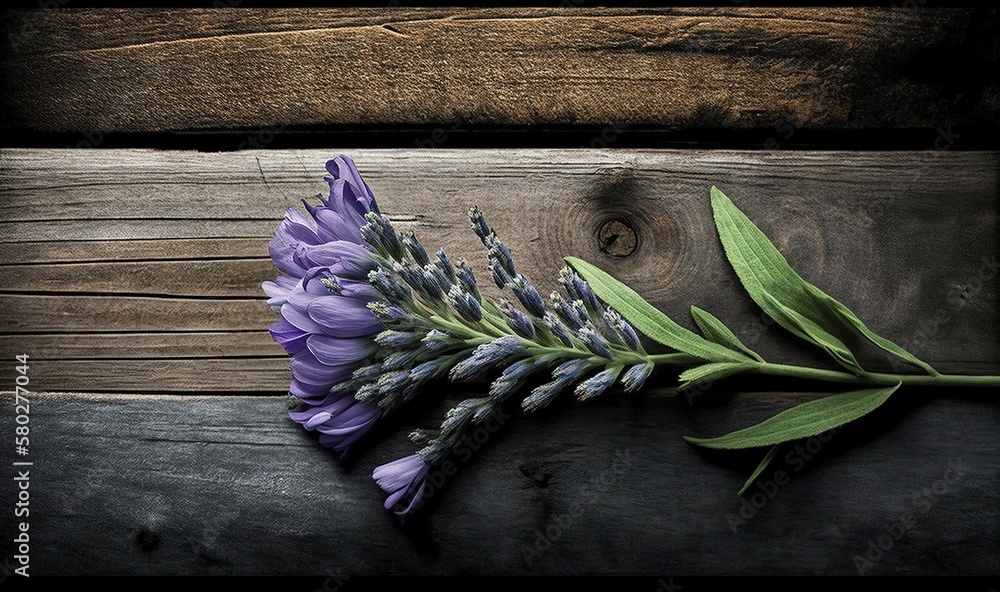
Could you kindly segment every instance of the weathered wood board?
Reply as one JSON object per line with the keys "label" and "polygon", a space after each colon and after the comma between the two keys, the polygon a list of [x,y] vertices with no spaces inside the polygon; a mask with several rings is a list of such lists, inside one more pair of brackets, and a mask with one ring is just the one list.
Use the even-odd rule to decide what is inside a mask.
{"label": "weathered wood board", "polygon": [[[340,150],[213,153],[141,150],[5,150],[0,153],[0,298],[4,312],[0,359],[30,353],[33,574],[139,574],[401,574],[636,573],[667,576],[695,574],[995,574],[1000,568],[1000,475],[996,405],[981,393],[911,390],[859,425],[789,450],[742,500],[733,494],[758,460],[753,454],[704,454],[681,441],[684,434],[712,435],[742,427],[816,393],[778,392],[767,382],[733,380],[692,401],[663,387],[630,398],[616,393],[589,404],[566,403],[543,415],[513,419],[434,496],[426,516],[399,525],[381,508],[382,494],[369,478],[372,467],[413,451],[403,436],[415,427],[433,427],[464,391],[437,384],[411,412],[393,418],[344,467],[284,415],[287,359],[264,332],[271,319],[257,285],[276,273],[266,255],[267,240],[285,208],[323,189],[322,164]],[[883,333],[903,343],[945,372],[999,372],[996,274],[999,160],[995,152],[908,153],[516,150],[459,151],[351,150],[384,210],[434,248],[440,246],[481,270],[485,258],[463,215],[470,205],[480,204],[542,293],[554,288],[561,253],[583,256],[615,273],[687,325],[686,306],[697,302],[733,326],[744,340],[769,358],[824,362],[761,320],[725,261],[709,215],[708,186],[718,184],[763,228],[804,276],[840,298]],[[600,228],[606,220],[624,220],[636,233],[636,250],[624,258],[602,252]],[[0,434],[13,431],[13,413],[0,413]],[[13,363],[0,367],[4,383],[13,385]],[[13,481],[5,480],[0,495],[13,500]]]}
{"label": "weathered wood board", "polygon": [[[819,574],[864,575],[996,574],[1000,566],[1000,476],[996,402],[975,396],[902,397],[858,428],[842,430],[825,443],[815,439],[789,451],[763,476],[773,484],[749,491],[745,504],[735,494],[757,458],[704,455],[681,440],[680,435],[717,433],[759,420],[803,395],[760,393],[704,397],[695,408],[670,391],[653,389],[635,397],[613,396],[586,405],[570,404],[543,416],[517,418],[491,437],[430,500],[427,516],[399,525],[381,506],[383,494],[369,477],[372,467],[412,452],[403,435],[413,426],[433,427],[446,407],[441,401],[406,417],[388,439],[365,449],[347,468],[284,416],[284,401],[269,397],[166,397],[35,395],[31,404],[33,432],[31,498],[32,574],[311,574],[336,577],[363,574],[646,574],[667,577],[700,574]],[[0,490],[3,499],[13,499],[13,481],[4,478]],[[889,548],[866,564],[871,543]],[[12,431],[11,416],[0,414],[0,431]]]}
{"label": "weathered wood board", "polygon": [[[562,255],[577,255],[603,266],[689,327],[688,307],[694,303],[718,315],[765,356],[826,362],[765,322],[725,261],[711,217],[707,189],[718,184],[768,233],[802,275],[847,303],[872,326],[947,372],[989,373],[1000,368],[996,270],[1000,160],[993,152],[815,152],[508,150],[461,151],[349,150],[383,206],[402,228],[414,229],[430,249],[444,248],[454,258],[464,257],[486,279],[485,254],[464,216],[470,206],[479,204],[513,251],[520,269],[546,294],[555,288]],[[340,150],[213,153],[142,150],[7,150],[0,153],[0,305],[5,311],[0,350],[4,356],[23,350],[35,356],[42,390],[146,392],[282,392],[288,379],[283,350],[267,341],[266,329],[276,316],[264,305],[259,283],[277,274],[267,255],[267,242],[285,209],[325,189],[323,163]],[[598,231],[606,220],[625,219],[636,232],[637,250],[624,258],[602,252]]]}
{"label": "weathered wood board", "polygon": [[352,129],[447,124],[462,127],[619,124],[674,129],[706,127],[744,129],[843,129],[995,125],[1000,114],[995,56],[998,17],[995,9],[929,8],[904,3],[890,8],[642,8],[344,9],[156,10],[110,9],[4,12],[0,36],[10,43],[1,60],[3,128],[39,131],[78,131],[91,133],[79,142],[87,146],[103,132],[263,129],[268,133],[291,126],[346,126]]}

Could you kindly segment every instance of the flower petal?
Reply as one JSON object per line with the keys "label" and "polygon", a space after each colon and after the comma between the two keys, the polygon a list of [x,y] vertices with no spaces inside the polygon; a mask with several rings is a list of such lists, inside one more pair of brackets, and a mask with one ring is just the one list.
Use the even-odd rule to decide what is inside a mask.
{"label": "flower petal", "polygon": [[269,331],[273,340],[284,348],[287,353],[292,354],[296,353],[306,346],[306,340],[309,334],[296,327],[283,318],[282,318],[271,325]]}
{"label": "flower petal", "polygon": [[353,371],[356,365],[374,351],[376,345],[373,340],[365,338],[339,338],[323,335],[313,335],[308,338],[307,343],[308,350],[312,353],[319,362],[330,367],[350,367],[349,373]]}
{"label": "flower petal", "polygon": [[269,245],[269,253],[275,265],[283,272],[296,277],[301,277],[305,270],[294,261],[294,253],[299,244],[319,244],[321,240],[315,229],[315,224],[297,209],[289,208],[286,212],[285,217],[279,225]]}
{"label": "flower petal", "polygon": [[321,207],[315,209],[313,214],[317,223],[317,231],[320,238],[325,242],[344,240],[360,244],[364,242],[360,230],[360,226],[347,219],[329,207]]}
{"label": "flower petal", "polygon": [[306,311],[310,319],[324,327],[324,333],[337,337],[348,338],[375,334],[382,330],[382,325],[367,307],[365,301],[341,297],[328,297],[314,299],[308,306]]}

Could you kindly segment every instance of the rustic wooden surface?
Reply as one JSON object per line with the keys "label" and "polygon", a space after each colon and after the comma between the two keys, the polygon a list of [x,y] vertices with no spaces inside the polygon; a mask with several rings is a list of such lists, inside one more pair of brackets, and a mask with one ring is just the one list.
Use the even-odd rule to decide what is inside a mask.
{"label": "rustic wooden surface", "polygon": [[[284,401],[268,397],[223,397],[35,396],[32,400],[34,478],[31,483],[32,574],[311,574],[340,577],[356,574],[527,574],[642,573],[666,577],[693,574],[857,574],[855,559],[904,515],[909,526],[886,553],[864,571],[866,575],[996,574],[1000,566],[997,405],[980,397],[902,397],[861,428],[839,432],[808,461],[782,458],[773,467],[791,476],[771,497],[752,489],[757,505],[744,524],[736,520],[744,504],[734,494],[755,461],[703,455],[679,439],[681,434],[712,433],[758,420],[790,402],[790,396],[762,394],[714,397],[693,408],[667,390],[651,390],[637,397],[618,396],[537,417],[521,418],[494,436],[429,503],[427,517],[400,525],[381,507],[382,493],[369,477],[372,467],[413,451],[400,432],[368,449],[347,468],[284,416]],[[439,421],[444,404],[403,421],[398,432]],[[13,499],[12,481],[2,480],[2,499]],[[0,415],[2,433],[12,433],[11,416]],[[949,463],[962,467],[963,475],[949,471]],[[544,552],[525,552],[538,543]]]}
{"label": "rustic wooden surface", "polygon": [[[731,381],[693,403],[663,387],[632,398],[617,394],[589,404],[566,404],[544,415],[513,420],[433,498],[428,516],[399,525],[380,506],[383,496],[369,478],[372,467],[412,451],[403,434],[438,423],[448,404],[477,389],[431,388],[427,400],[371,439],[345,467],[284,416],[287,358],[264,332],[274,315],[264,305],[258,283],[275,275],[265,246],[284,209],[324,189],[322,164],[341,150],[246,151],[227,153],[139,150],[0,150],[0,359],[30,353],[32,397],[34,573],[307,573],[336,576],[363,573],[640,573],[658,575],[734,573],[857,574],[855,561],[904,514],[912,524],[866,574],[988,574],[1000,571],[1000,475],[996,403],[970,391],[911,391],[856,428],[844,430],[801,467],[794,458],[774,465],[793,476],[744,524],[734,523],[744,503],[733,494],[758,460],[751,455],[704,454],[681,441],[683,434],[712,435],[749,424],[812,394],[774,391],[771,383]],[[496,150],[461,151],[349,150],[387,213],[433,248],[443,247],[481,271],[485,258],[463,215],[478,203],[543,293],[554,289],[560,254],[573,254],[601,264],[689,327],[686,308],[694,302],[715,313],[767,358],[824,362],[761,319],[725,261],[711,221],[707,188],[715,183],[755,220],[805,277],[844,301],[871,325],[947,372],[1000,373],[996,269],[1000,159],[996,152],[840,152]],[[613,258],[599,250],[599,228],[609,219],[627,220],[638,234],[638,249],[629,257]],[[541,531],[554,533],[551,547],[525,560]],[[0,433],[11,434],[13,415],[0,413]],[[13,384],[14,364],[3,364],[1,384]],[[12,481],[4,479],[0,496],[13,499]],[[969,467],[958,479],[948,463]]]}
{"label": "rustic wooden surface", "polygon": [[370,129],[381,126],[423,126],[446,122],[456,127],[626,124],[671,129],[707,127],[779,129],[783,135],[792,128],[841,129],[995,125],[1000,111],[996,57],[998,12],[994,9],[912,9],[898,8],[679,8],[649,9],[561,8],[451,9],[285,9],[160,11],[101,9],[4,12],[0,37],[9,43],[1,59],[3,127],[39,131],[136,132],[336,126]]}
{"label": "rustic wooden surface", "polygon": [[[768,233],[806,278],[839,297],[884,334],[903,343],[943,371],[985,373],[1000,367],[996,278],[998,158],[996,153],[779,153],[699,151],[366,151],[351,151],[383,206],[403,228],[414,229],[430,249],[445,248],[454,258],[463,257],[486,279],[484,250],[468,227],[465,211],[480,204],[528,274],[545,294],[555,289],[561,255],[576,255],[603,265],[688,326],[687,307],[696,303],[718,315],[766,356],[824,361],[760,320],[760,313],[742,292],[720,249],[708,202],[708,187],[718,184]],[[263,331],[276,316],[263,305],[260,283],[276,274],[265,247],[284,210],[324,189],[323,163],[338,151],[280,151],[217,153],[140,150],[5,150],[0,161],[0,306],[10,313],[1,329],[0,356],[30,350],[38,367],[38,387],[47,390],[145,392],[279,392],[288,380],[284,352]],[[639,247],[628,257],[614,258],[600,251],[598,229],[609,219],[627,219],[637,231]],[[935,321],[938,309],[945,309],[949,322]]]}

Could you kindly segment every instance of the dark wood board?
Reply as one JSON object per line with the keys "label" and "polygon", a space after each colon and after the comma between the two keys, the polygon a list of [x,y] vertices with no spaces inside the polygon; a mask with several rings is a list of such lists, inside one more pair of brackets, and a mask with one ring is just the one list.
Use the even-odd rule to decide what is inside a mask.
{"label": "dark wood board", "polygon": [[7,43],[0,65],[5,90],[0,106],[4,128],[32,131],[86,132],[72,146],[100,145],[103,132],[159,132],[189,130],[254,130],[245,143],[252,148],[288,126],[367,129],[448,124],[448,128],[632,125],[672,130],[698,128],[773,129],[778,143],[796,129],[928,128],[995,125],[998,115],[996,9],[879,8],[641,8],[345,9],[155,10],[109,9],[5,11],[0,32]]}
{"label": "dark wood board", "polygon": [[[753,456],[705,455],[681,441],[681,434],[712,434],[746,425],[804,397],[799,394],[754,393],[703,397],[694,407],[668,389],[653,389],[635,397],[616,394],[591,403],[565,405],[545,415],[512,418],[431,499],[426,516],[399,524],[382,508],[383,494],[369,477],[372,468],[413,451],[402,435],[414,426],[432,427],[446,408],[440,399],[398,420],[390,438],[373,438],[346,468],[285,416],[283,399],[271,397],[150,397],[56,394],[31,396],[31,574],[310,574],[339,577],[361,574],[539,574],[642,573],[666,578],[697,574],[859,574],[856,561],[891,531],[899,533],[873,565],[862,564],[865,575],[996,574],[1000,567],[1000,477],[996,401],[946,391],[930,396],[909,393],[858,427],[786,452],[764,476],[784,483],[748,492],[745,524],[738,519],[744,503],[733,494],[756,463]],[[12,433],[12,415],[0,414],[0,431]],[[0,484],[2,499],[14,498],[12,479]],[[0,548],[9,558],[10,543],[5,536]]]}

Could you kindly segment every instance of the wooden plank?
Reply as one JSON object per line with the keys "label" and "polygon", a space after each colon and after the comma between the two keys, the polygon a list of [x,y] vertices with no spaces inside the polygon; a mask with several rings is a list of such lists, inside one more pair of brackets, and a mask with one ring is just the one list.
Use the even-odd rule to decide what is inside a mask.
{"label": "wooden plank", "polygon": [[[646,9],[562,8],[407,10],[381,9],[255,10],[252,15],[216,10],[152,12],[106,9],[4,13],[4,36],[12,45],[1,61],[3,127],[47,131],[82,131],[81,145],[101,144],[95,131],[262,130],[248,136],[246,144],[268,143],[268,135],[287,126],[423,126],[457,122],[458,127],[559,125],[600,126],[610,123],[680,129],[706,127],[792,129],[899,128],[991,124],[998,116],[996,77],[980,48],[997,42],[994,12],[964,9],[830,8],[808,9],[731,7]],[[972,63],[958,75],[952,63]]]}
{"label": "wooden plank", "polygon": [[[825,360],[765,322],[739,286],[721,252],[708,205],[707,188],[716,183],[755,219],[805,277],[842,299],[880,332],[902,343],[943,371],[978,374],[1000,372],[996,268],[1000,161],[996,152],[880,153],[831,152],[496,150],[466,151],[350,150],[385,211],[404,229],[414,229],[429,249],[445,248],[453,258],[465,257],[485,279],[485,256],[464,215],[470,205],[480,205],[514,254],[519,268],[546,294],[555,288],[561,255],[577,255],[605,267],[688,327],[687,307],[698,303],[721,318],[768,358],[823,364]],[[0,307],[9,312],[0,330],[12,348],[71,366],[49,365],[63,390],[148,391],[150,386],[137,371],[164,359],[171,378],[160,382],[182,391],[219,390],[219,382],[195,374],[184,384],[184,347],[193,358],[233,358],[232,372],[223,372],[234,391],[259,391],[276,383],[241,373],[246,363],[234,359],[280,356],[265,331],[277,316],[266,308],[258,284],[277,273],[266,258],[267,243],[285,208],[324,189],[323,162],[337,151],[284,151],[221,153],[137,150],[19,150],[0,151],[0,224],[9,228],[0,269]],[[602,251],[599,228],[613,218],[627,221],[637,232],[637,250],[626,257],[613,257]],[[83,367],[101,368],[112,358],[133,369],[98,383]],[[129,194],[144,195],[151,207],[120,208]],[[56,190],[72,196],[57,201],[41,199]],[[482,281],[484,292],[500,295],[491,282]],[[74,181],[70,187],[52,181],[61,175]]]}
{"label": "wooden plank", "polygon": [[[38,42],[37,34],[42,31],[45,38],[64,50],[84,51],[128,45],[140,37],[147,43],[159,43],[192,39],[300,30],[313,27],[335,29],[346,27],[381,26],[390,14],[396,22],[432,18],[462,18],[463,11],[452,9],[409,9],[401,7],[388,13],[384,10],[345,7],[333,10],[320,8],[256,9],[235,11],[219,10],[132,7],[126,10],[89,11],[87,16],[72,14],[56,16],[54,11],[4,11],[7,29],[17,35],[10,43],[17,51],[27,54],[43,54],[52,48]],[[474,10],[475,15],[486,16],[490,14],[514,16],[519,10]],[[107,18],[103,24],[96,19],[94,12]],[[22,36],[34,43],[16,43]],[[628,14],[635,11],[622,10],[614,13]]]}
{"label": "wooden plank", "polygon": [[266,256],[255,258],[230,258],[211,260],[156,261],[9,265],[0,267],[0,293],[24,291],[51,293],[88,293],[249,298],[262,296],[261,282],[274,278],[276,271],[272,262]]}
{"label": "wooden plank", "polygon": [[2,332],[7,333],[59,333],[90,332],[109,333],[147,331],[263,331],[276,319],[276,315],[265,306],[264,299],[211,299],[93,296],[67,294],[62,296],[40,295],[0,295],[0,309],[6,311]]}
{"label": "wooden plank", "polygon": [[[270,357],[237,357],[207,358],[199,352],[190,350],[187,356],[174,358],[137,359],[135,354],[123,356],[124,359],[35,359],[34,354],[29,357],[32,382],[37,389],[52,391],[115,392],[150,394],[163,393],[266,393],[271,394],[287,392],[291,376],[288,357],[273,351]],[[229,333],[231,343],[237,342],[240,334]],[[14,353],[24,353],[27,349],[9,354],[5,359],[13,359]],[[116,338],[104,336],[106,340]]]}
{"label": "wooden plank", "polygon": [[274,231],[275,220],[240,221],[212,219],[192,220],[180,226],[176,220],[144,220],[140,225],[131,220],[50,220],[15,222],[0,222],[0,243],[17,241],[12,250],[33,248],[36,243],[66,240],[77,242],[100,242],[163,239],[167,240],[203,238],[208,237],[219,239],[238,238],[262,238]]}
{"label": "wooden plank", "polygon": [[0,335],[0,359],[10,358],[17,354],[29,352],[33,360],[57,360],[92,361],[97,365],[108,359],[184,359],[243,357],[261,358],[266,357],[286,357],[284,350],[274,342],[265,331],[221,331],[217,332],[194,332],[116,333],[112,335],[104,333],[60,333]]}
{"label": "wooden plank", "polygon": [[0,242],[0,265],[50,263],[95,263],[99,262],[245,258],[266,257],[268,237],[255,238],[228,238],[121,240],[53,240],[25,242]]}
{"label": "wooden plank", "polygon": [[[975,396],[950,397],[948,392],[899,399],[856,428],[840,430],[829,442],[813,441],[777,460],[765,477],[773,482],[777,469],[785,472],[787,483],[739,498],[733,494],[757,461],[751,456],[705,455],[681,441],[681,434],[709,434],[742,426],[789,404],[797,395],[760,394],[706,398],[693,408],[671,391],[657,390],[564,406],[551,413],[511,419],[429,500],[427,516],[398,525],[381,506],[383,495],[370,479],[372,467],[413,452],[404,435],[411,427],[429,427],[441,420],[444,402],[410,410],[387,434],[375,435],[345,467],[285,416],[283,399],[268,397],[130,397],[33,394],[31,398],[31,574],[304,574],[340,577],[361,574],[643,574],[661,577],[707,574],[858,574],[856,559],[869,552],[870,542],[897,532],[888,550],[863,571],[867,575],[995,575],[1000,548],[1000,497],[995,403]],[[0,414],[0,431],[11,434],[13,414]],[[0,494],[12,500],[14,481],[0,483]],[[7,557],[11,542],[0,543]]]}

